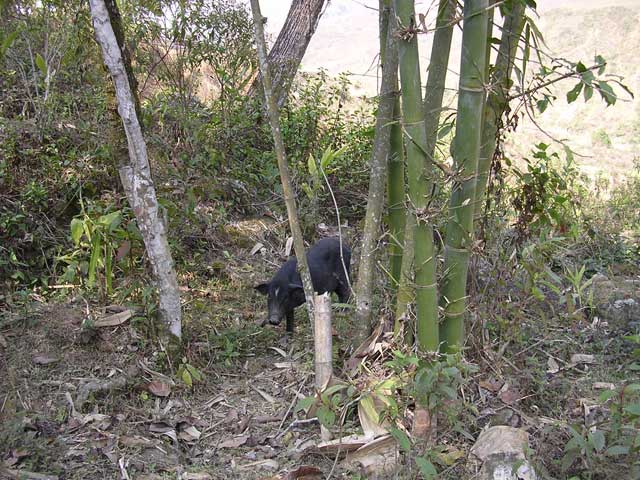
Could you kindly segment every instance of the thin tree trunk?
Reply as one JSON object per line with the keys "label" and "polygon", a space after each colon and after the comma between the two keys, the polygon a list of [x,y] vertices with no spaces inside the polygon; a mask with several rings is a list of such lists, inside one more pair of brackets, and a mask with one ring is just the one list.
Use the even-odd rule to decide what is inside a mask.
{"label": "thin tree trunk", "polygon": [[[285,104],[291,84],[294,78],[311,39],[316,29],[326,0],[293,0],[290,7],[286,20],[268,56],[268,62],[271,67],[272,93],[276,105],[280,108]],[[262,90],[262,77],[260,74],[255,80],[250,89],[249,95],[254,96]]]}
{"label": "thin tree trunk", "polygon": [[499,49],[491,81],[492,86],[487,97],[483,118],[483,126],[475,198],[475,218],[479,218],[484,204],[489,172],[496,148],[496,137],[501,119],[508,106],[508,100],[509,82],[520,38],[524,24],[524,16],[525,6],[519,2],[513,2],[511,10],[504,18],[502,33]]}
{"label": "thin tree trunk", "polygon": [[269,120],[271,127],[287,212],[290,226],[293,237],[294,248],[306,298],[306,303],[312,330],[314,325],[313,303],[315,294],[311,280],[305,250],[303,237],[297,212],[295,198],[288,167],[283,139],[280,129],[279,113],[276,99],[272,93],[272,86],[269,62],[267,58],[263,27],[264,21],[260,9],[259,0],[251,0],[251,6],[254,22],[256,43],[258,52],[259,64]]}
{"label": "thin tree trunk", "polygon": [[403,126],[407,136],[407,152],[409,195],[412,209],[416,217],[416,225],[414,231],[414,262],[416,295],[417,335],[419,349],[426,351],[437,351],[439,343],[438,332],[438,307],[435,262],[433,244],[433,230],[429,221],[428,208],[432,182],[432,165],[427,163],[426,150],[426,134],[421,95],[421,86],[417,39],[412,30],[417,25],[413,0],[395,0],[395,11],[399,21],[399,61],[402,92]]}
{"label": "thin tree trunk", "polygon": [[369,335],[372,328],[372,304],[377,243],[380,233],[381,220],[385,197],[385,185],[388,159],[390,151],[390,136],[393,111],[396,95],[398,64],[397,50],[394,45],[393,34],[395,22],[391,17],[389,28],[385,30],[386,53],[382,71],[382,78],[376,122],[373,150],[370,165],[370,178],[367,207],[362,238],[362,245],[356,287],[356,322],[359,326],[359,332],[357,340],[363,340]]}
{"label": "thin tree trunk", "polygon": [[115,0],[90,0],[91,14],[97,40],[101,47],[104,59],[113,79],[118,103],[118,111],[122,120],[128,141],[129,163],[120,167],[119,171],[125,192],[136,218],[143,239],[159,292],[159,317],[167,326],[170,333],[177,339],[181,339],[181,305],[176,275],[167,239],[166,228],[160,213],[148,159],[146,147],[138,117],[139,110],[135,89],[132,85],[130,63],[126,52],[119,13]]}
{"label": "thin tree trunk", "polygon": [[[392,289],[397,290],[399,285],[402,266],[406,211],[405,206],[404,149],[401,125],[400,97],[398,92],[395,97],[390,135],[390,152],[388,158],[387,189],[388,211],[388,222],[390,239],[389,244],[389,271],[392,282]],[[392,11],[391,0],[379,0],[380,38],[380,54],[381,64],[385,65],[387,34],[389,30],[389,18]],[[398,91],[398,82],[396,74],[393,90]]]}
{"label": "thin tree trunk", "polygon": [[453,186],[449,206],[449,219],[446,232],[445,261],[445,278],[442,291],[442,302],[445,314],[440,333],[443,344],[443,351],[451,352],[461,348],[464,332],[464,318],[466,303],[466,285],[468,265],[473,238],[473,226],[476,174],[479,156],[484,96],[484,83],[487,35],[487,14],[488,0],[466,0],[464,4],[464,17],[461,65],[456,130],[453,148],[454,167],[457,173]]}

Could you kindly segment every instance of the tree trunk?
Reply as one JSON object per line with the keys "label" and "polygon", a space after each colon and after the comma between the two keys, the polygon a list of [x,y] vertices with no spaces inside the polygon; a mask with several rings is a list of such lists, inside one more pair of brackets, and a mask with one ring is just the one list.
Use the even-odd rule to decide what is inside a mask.
{"label": "tree trunk", "polygon": [[[268,57],[268,62],[271,68],[271,75],[272,93],[276,105],[281,108],[286,102],[290,87],[311,39],[316,29],[326,0],[293,0],[290,7],[286,20]],[[249,95],[253,97],[262,91],[262,75],[258,75],[250,89]]]}
{"label": "tree trunk", "polygon": [[118,111],[122,120],[128,141],[129,163],[121,166],[119,170],[121,180],[129,202],[135,215],[143,239],[159,292],[159,316],[174,337],[181,339],[181,307],[177,281],[166,233],[166,227],[161,216],[149,165],[146,146],[138,116],[139,108],[131,71],[129,58],[126,52],[119,13],[115,0],[90,0],[91,14],[97,40],[101,47],[104,59],[113,79],[118,103]]}
{"label": "tree trunk", "polygon": [[402,91],[403,126],[407,136],[407,154],[409,193],[412,211],[416,218],[414,233],[414,262],[416,297],[416,309],[417,321],[416,328],[419,348],[424,351],[437,351],[439,343],[438,332],[438,306],[436,276],[436,268],[433,245],[433,230],[429,221],[428,208],[432,182],[432,165],[427,163],[426,150],[426,133],[421,94],[421,85],[417,38],[412,29],[417,25],[413,0],[395,0],[395,10],[399,23],[399,60]]}
{"label": "tree trunk", "polygon": [[253,15],[260,71],[263,79],[261,83],[264,91],[268,115],[271,127],[286,207],[299,269],[306,298],[306,303],[312,330],[314,326],[314,320],[313,305],[315,294],[311,280],[305,251],[304,242],[296,207],[295,197],[287,163],[284,144],[280,129],[279,113],[275,96],[273,95],[269,61],[267,57],[263,26],[264,22],[260,9],[259,0],[251,0],[251,7]]}
{"label": "tree trunk", "polygon": [[440,333],[444,351],[451,352],[460,348],[463,341],[466,300],[466,284],[469,258],[473,239],[473,226],[476,174],[480,149],[480,142],[484,97],[484,83],[487,35],[487,14],[488,0],[465,0],[464,5],[464,19],[458,105],[455,137],[453,147],[454,168],[456,172],[449,205],[449,218],[446,232],[445,263],[444,267],[446,274],[443,285],[441,301],[445,314]]}
{"label": "tree trunk", "polygon": [[502,33],[499,49],[491,81],[492,88],[489,92],[484,110],[480,157],[479,158],[475,198],[475,216],[477,220],[480,216],[483,204],[485,203],[485,197],[489,172],[496,148],[496,139],[501,119],[508,106],[508,100],[509,82],[521,34],[524,24],[524,16],[525,6],[519,2],[513,2],[511,10],[504,18]]}
{"label": "tree trunk", "polygon": [[376,252],[385,197],[385,184],[387,172],[387,164],[390,151],[390,142],[391,124],[396,96],[398,64],[397,50],[393,37],[395,29],[395,21],[392,17],[389,22],[389,28],[384,30],[386,46],[381,52],[386,51],[382,72],[382,79],[377,114],[373,149],[370,165],[370,178],[367,207],[362,238],[362,245],[356,287],[356,321],[359,331],[358,340],[364,340],[369,335],[372,328],[372,306]]}

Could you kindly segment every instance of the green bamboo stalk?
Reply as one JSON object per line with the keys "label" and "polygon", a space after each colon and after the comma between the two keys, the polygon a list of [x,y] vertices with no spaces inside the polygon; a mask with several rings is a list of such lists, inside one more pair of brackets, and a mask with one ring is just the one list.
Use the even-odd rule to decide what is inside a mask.
{"label": "green bamboo stalk", "polygon": [[501,40],[493,74],[491,80],[492,88],[488,94],[483,116],[483,126],[481,140],[481,148],[479,160],[475,199],[475,214],[476,222],[480,217],[485,199],[487,183],[491,164],[496,148],[496,137],[499,126],[500,120],[508,105],[509,82],[521,34],[524,24],[524,15],[525,7],[523,3],[513,2],[511,10],[504,18]]}
{"label": "green bamboo stalk", "polygon": [[[387,190],[388,208],[388,222],[390,239],[389,246],[389,260],[392,289],[397,289],[400,282],[402,263],[405,228],[406,209],[404,204],[405,194],[404,148],[400,120],[401,113],[399,95],[396,95],[393,110],[390,137],[390,153],[388,159]],[[391,0],[379,0],[380,17],[381,61],[384,65],[386,57],[386,46],[382,40],[386,37],[389,26],[389,17],[392,11]],[[397,93],[398,85],[396,76],[393,90]]]}
{"label": "green bamboo stalk", "polygon": [[456,128],[453,149],[454,166],[458,174],[453,184],[449,207],[449,219],[446,232],[445,261],[445,277],[443,285],[441,302],[444,308],[444,319],[440,329],[443,351],[453,352],[461,348],[464,332],[464,318],[466,303],[466,284],[470,251],[473,239],[473,226],[476,174],[479,158],[484,96],[484,85],[487,33],[487,14],[488,0],[465,0],[464,5],[464,18],[461,63]]}
{"label": "green bamboo stalk", "polygon": [[438,314],[436,273],[433,243],[433,230],[427,219],[428,198],[432,189],[432,167],[425,154],[426,144],[426,133],[421,94],[421,85],[417,38],[413,29],[417,26],[413,0],[394,0],[395,10],[399,23],[398,41],[403,118],[403,125],[408,137],[406,148],[408,173],[409,196],[413,213],[416,217],[416,224],[414,230],[414,260],[417,322],[416,326],[418,345],[422,351],[437,351],[439,343],[438,330]]}
{"label": "green bamboo stalk", "polygon": [[413,268],[414,250],[414,242],[415,216],[410,211],[406,211],[405,218],[404,244],[401,266],[401,274],[396,296],[395,320],[394,325],[394,335],[399,335],[402,322],[405,322],[404,333],[404,340],[407,345],[413,344],[414,338],[414,331],[409,324],[407,316],[408,308],[409,304],[413,301]]}
{"label": "green bamboo stalk", "polygon": [[424,102],[425,131],[427,138],[426,152],[430,159],[434,159],[440,117],[450,54],[451,42],[456,10],[456,0],[440,0],[430,60]]}

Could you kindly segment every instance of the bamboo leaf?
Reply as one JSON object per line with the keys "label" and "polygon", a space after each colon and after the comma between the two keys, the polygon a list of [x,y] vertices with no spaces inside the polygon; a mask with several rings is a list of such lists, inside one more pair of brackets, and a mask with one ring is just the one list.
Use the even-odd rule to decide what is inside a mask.
{"label": "bamboo leaf", "polygon": [[35,59],[36,66],[38,67],[44,77],[47,75],[47,66],[45,61],[43,57],[38,53],[37,52]]}
{"label": "bamboo leaf", "polygon": [[83,221],[77,218],[73,218],[71,222],[70,227],[72,240],[76,246],[78,246],[83,232]]}
{"label": "bamboo leaf", "polygon": [[316,163],[314,157],[310,153],[308,160],[308,170],[310,175],[314,177],[318,177],[318,172]]}
{"label": "bamboo leaf", "polygon": [[88,286],[92,288],[95,284],[97,268],[99,258],[101,251],[101,237],[98,235],[94,235],[92,243],[92,249],[90,258],[89,262],[88,273]]}

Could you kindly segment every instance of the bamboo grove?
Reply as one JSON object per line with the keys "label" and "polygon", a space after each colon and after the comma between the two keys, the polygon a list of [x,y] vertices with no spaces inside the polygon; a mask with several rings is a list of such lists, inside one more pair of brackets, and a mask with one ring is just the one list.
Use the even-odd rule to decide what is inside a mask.
{"label": "bamboo grove", "polygon": [[[387,177],[387,221],[389,252],[389,266],[385,267],[394,296],[395,334],[404,334],[405,342],[416,344],[422,352],[456,353],[463,346],[469,260],[476,242],[474,228],[480,217],[501,119],[508,107],[510,80],[525,20],[525,10],[531,1],[515,0],[495,4],[489,0],[466,0],[461,10],[455,0],[439,0],[435,28],[427,29],[423,16],[416,14],[414,0],[380,0],[380,56],[383,67],[382,84],[371,167],[378,174],[372,175],[357,286],[357,317],[368,329],[372,329],[372,272],[374,268],[374,238],[378,235],[380,212],[372,198],[380,199],[382,187],[381,174]],[[455,25],[463,27],[456,114],[443,116],[446,77],[449,69],[452,38]],[[440,212],[433,199],[444,193],[450,195],[445,215],[443,262],[438,262],[439,251],[434,241],[434,225]],[[429,65],[426,69],[419,64],[418,35],[434,35]],[[451,148],[452,164],[447,164],[438,148],[439,141],[455,124]],[[503,22],[500,41],[493,40],[494,11],[499,7]],[[427,72],[425,93],[422,97],[422,71]],[[384,167],[379,164],[382,156],[388,161]],[[397,56],[398,70],[393,72]],[[399,90],[393,95],[399,78]]]}

